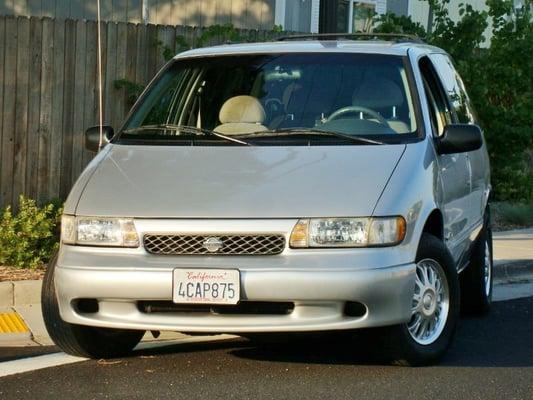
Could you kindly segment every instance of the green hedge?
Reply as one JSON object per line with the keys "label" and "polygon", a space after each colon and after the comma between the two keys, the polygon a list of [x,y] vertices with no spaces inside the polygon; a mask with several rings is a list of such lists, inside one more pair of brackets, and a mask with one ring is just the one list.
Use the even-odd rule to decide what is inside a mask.
{"label": "green hedge", "polygon": [[[496,200],[533,203],[533,0],[522,0],[522,9],[515,9],[513,0],[487,0],[488,11],[477,11],[467,4],[459,4],[460,21],[450,20],[447,9],[450,0],[427,0],[433,11],[433,29],[429,33],[419,24],[414,23],[409,17],[399,17],[389,13],[375,18],[375,31],[380,32],[416,34],[428,42],[444,49],[452,56],[469,92],[486,135],[491,162],[493,194]],[[484,32],[488,25],[489,18],[493,19],[490,47],[484,47]]]}
{"label": "green hedge", "polygon": [[59,231],[59,226],[62,207],[59,202],[50,203],[42,207],[37,206],[36,201],[20,196],[18,211],[14,214],[10,206],[4,209],[0,217],[0,265],[7,265],[19,268],[29,268],[34,269],[40,267],[47,263],[58,247]]}

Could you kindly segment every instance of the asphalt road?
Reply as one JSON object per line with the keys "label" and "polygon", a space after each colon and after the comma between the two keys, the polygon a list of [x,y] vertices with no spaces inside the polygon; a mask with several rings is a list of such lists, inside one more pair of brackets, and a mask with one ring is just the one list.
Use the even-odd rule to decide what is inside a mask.
{"label": "asphalt road", "polygon": [[[426,368],[397,367],[379,364],[379,349],[372,348],[372,338],[356,336],[351,342],[332,337],[304,340],[295,344],[256,346],[244,339],[216,342],[178,345],[139,351],[131,358],[108,361],[87,361],[0,378],[0,399],[98,399],[102,398],[155,399],[361,399],[506,399],[533,400],[533,297],[496,303],[488,317],[462,319],[454,344],[440,365]],[[29,356],[20,352],[29,350],[0,349],[0,361]],[[41,353],[52,352],[55,348],[40,348]]]}

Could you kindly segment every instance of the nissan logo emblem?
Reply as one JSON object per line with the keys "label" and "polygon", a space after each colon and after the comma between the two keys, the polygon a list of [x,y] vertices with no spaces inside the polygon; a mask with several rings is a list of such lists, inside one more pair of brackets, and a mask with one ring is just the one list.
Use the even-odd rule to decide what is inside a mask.
{"label": "nissan logo emblem", "polygon": [[210,237],[204,241],[203,246],[208,252],[213,253],[217,252],[221,249],[223,245],[223,241],[220,238],[216,237]]}

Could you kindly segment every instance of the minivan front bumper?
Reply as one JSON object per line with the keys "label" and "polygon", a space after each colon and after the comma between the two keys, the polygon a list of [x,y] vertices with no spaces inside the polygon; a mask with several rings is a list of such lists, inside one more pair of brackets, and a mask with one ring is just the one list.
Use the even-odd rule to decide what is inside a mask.
{"label": "minivan front bumper", "polygon": [[[382,267],[349,266],[348,253],[330,258],[316,254],[303,258],[294,266],[284,261],[283,256],[265,257],[178,257],[163,258],[125,252],[117,254],[101,249],[82,248],[75,246],[62,246],[55,272],[55,283],[61,317],[69,323],[100,327],[151,330],[166,330],[186,332],[226,333],[312,331],[351,329],[391,325],[409,321],[411,303],[414,287],[415,263],[410,263]],[[162,301],[172,303],[172,272],[175,267],[195,266],[210,267],[221,264],[238,266],[241,276],[241,301],[266,302],[292,302],[294,306],[290,313],[281,315],[255,314],[164,312],[145,312],[138,306],[141,301]],[[344,311],[347,302],[360,302],[367,308],[363,315],[351,316]],[[97,312],[78,308],[79,299],[90,299],[98,304]],[[379,249],[383,256],[391,249]],[[307,268],[304,264],[306,259],[312,260]],[[85,260],[76,265],[75,260]],[[164,259],[166,267],[159,263]]]}

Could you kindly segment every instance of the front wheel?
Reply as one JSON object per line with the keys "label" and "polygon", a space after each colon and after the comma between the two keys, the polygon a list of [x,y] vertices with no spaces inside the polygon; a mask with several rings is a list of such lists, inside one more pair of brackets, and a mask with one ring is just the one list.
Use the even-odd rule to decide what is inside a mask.
{"label": "front wheel", "polygon": [[44,277],[41,296],[41,300],[42,312],[46,328],[51,338],[65,353],[76,356],[90,358],[113,358],[128,355],[131,351],[139,342],[144,334],[144,331],[124,330],[101,328],[71,324],[62,320],[59,311],[55,290],[54,273],[57,260],[57,254],[50,262]]}
{"label": "front wheel", "polygon": [[439,361],[449,346],[453,337],[459,316],[460,304],[460,292],[457,272],[452,258],[442,241],[432,235],[423,233],[417,253],[416,262],[416,271],[413,296],[411,306],[411,318],[407,323],[383,329],[383,347],[389,352],[388,356],[398,365],[408,365],[413,366],[430,365]]}

